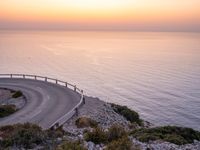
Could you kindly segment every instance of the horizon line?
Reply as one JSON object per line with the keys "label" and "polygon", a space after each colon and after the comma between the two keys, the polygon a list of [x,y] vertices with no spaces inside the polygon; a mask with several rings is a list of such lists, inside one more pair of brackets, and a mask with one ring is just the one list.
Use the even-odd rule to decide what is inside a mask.
{"label": "horizon line", "polygon": [[180,32],[196,33],[200,33],[200,30],[163,30],[165,29],[161,30],[153,30],[145,29],[147,30],[140,29],[142,30],[126,29],[51,29],[43,28],[45,29],[33,28],[35,29],[27,28],[0,28],[0,31],[64,31],[81,32],[178,32],[182,33]]}

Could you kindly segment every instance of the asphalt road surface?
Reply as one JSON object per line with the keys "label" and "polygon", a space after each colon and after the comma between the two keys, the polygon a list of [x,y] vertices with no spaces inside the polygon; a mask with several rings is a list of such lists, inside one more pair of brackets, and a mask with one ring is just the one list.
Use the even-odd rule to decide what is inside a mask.
{"label": "asphalt road surface", "polygon": [[79,103],[80,99],[80,95],[72,90],[62,86],[47,82],[28,79],[16,79],[4,78],[0,78],[0,87],[5,88],[22,91],[26,98],[26,103],[24,107],[8,117],[0,118],[0,125],[5,125],[19,123],[23,123],[28,122],[35,123],[46,129],[50,127],[53,123],[72,109],[75,105]]}

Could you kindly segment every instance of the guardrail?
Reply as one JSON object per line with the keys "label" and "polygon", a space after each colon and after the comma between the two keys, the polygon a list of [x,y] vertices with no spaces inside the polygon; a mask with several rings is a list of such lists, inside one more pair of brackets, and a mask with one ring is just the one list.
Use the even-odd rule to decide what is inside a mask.
{"label": "guardrail", "polygon": [[42,81],[56,84],[69,88],[80,94],[80,102],[70,111],[66,114],[54,122],[50,127],[51,129],[55,129],[61,126],[67,121],[75,115],[78,115],[78,110],[84,103],[85,105],[84,93],[83,95],[83,90],[79,89],[76,85],[71,84],[67,82],[62,81],[57,79],[41,76],[35,75],[19,74],[0,74],[0,78],[16,78],[29,79]]}

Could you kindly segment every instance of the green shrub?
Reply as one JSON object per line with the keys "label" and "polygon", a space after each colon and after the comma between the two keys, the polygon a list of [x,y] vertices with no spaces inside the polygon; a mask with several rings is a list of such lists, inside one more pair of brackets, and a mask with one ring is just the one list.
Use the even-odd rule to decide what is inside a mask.
{"label": "green shrub", "polygon": [[79,141],[69,142],[71,141],[66,141],[64,142],[55,149],[58,150],[86,150],[88,149],[84,148],[83,144]]}
{"label": "green shrub", "polygon": [[142,121],[139,117],[139,114],[136,112],[130,109],[126,106],[122,106],[115,104],[111,104],[111,106],[115,112],[123,116],[129,121],[132,123],[137,123],[138,125],[142,125]]}
{"label": "green shrub", "polygon": [[123,127],[122,127],[118,125],[114,125],[110,127],[107,133],[108,139],[108,141],[111,141],[116,140],[126,135],[127,135],[127,134]]}
{"label": "green shrub", "polygon": [[167,142],[173,143],[178,145],[182,145],[188,143],[182,136],[175,134],[167,134],[169,135],[165,135],[163,139],[165,141],[169,141]]}
{"label": "green shrub", "polygon": [[98,123],[94,120],[93,120],[90,118],[85,117],[82,117],[78,118],[75,122],[75,123],[78,128],[91,127],[97,127],[98,125]]}
{"label": "green shrub", "polygon": [[17,111],[16,106],[14,105],[0,105],[0,118],[5,117],[11,114],[12,114]]}
{"label": "green shrub", "polygon": [[94,128],[92,132],[87,132],[85,135],[85,140],[87,141],[91,141],[95,143],[95,144],[106,143],[107,141],[107,137],[106,132],[104,132],[102,128],[98,127],[96,128]]}
{"label": "green shrub", "polygon": [[[133,149],[132,143],[128,137],[127,136],[123,136],[125,137],[120,138],[117,140],[112,141],[112,142],[107,145],[106,150],[129,150]],[[135,148],[134,150],[136,150]]]}
{"label": "green shrub", "polygon": [[173,126],[166,126],[162,127],[159,127],[147,129],[140,129],[132,131],[131,134],[139,140],[143,142],[145,142],[157,140],[162,140],[176,144],[180,145],[189,143],[193,143],[194,140],[200,140],[200,132],[194,130],[190,128],[179,127]]}
{"label": "green shrub", "polygon": [[107,132],[103,131],[103,129],[98,127],[93,129],[93,131],[89,131],[86,133],[85,134],[85,140],[87,141],[91,141],[95,143],[96,144],[104,143],[105,144],[121,138],[128,135],[126,131],[125,132],[124,128],[118,125],[114,125],[110,127]]}
{"label": "green shrub", "polygon": [[22,96],[23,95],[21,91],[16,91],[12,96],[12,98],[17,98]]}
{"label": "green shrub", "polygon": [[44,140],[46,136],[46,133],[38,126],[33,124],[27,123],[25,124],[18,124],[11,126],[5,126],[0,128],[0,132],[3,132],[3,139],[0,144],[0,147],[5,148],[11,146],[16,145],[20,147],[28,148],[32,148],[32,145],[35,144],[39,144],[43,143]]}
{"label": "green shrub", "polygon": [[45,133],[48,139],[49,140],[53,140],[57,138],[61,137],[66,133],[64,131],[56,129],[57,130],[46,130]]}

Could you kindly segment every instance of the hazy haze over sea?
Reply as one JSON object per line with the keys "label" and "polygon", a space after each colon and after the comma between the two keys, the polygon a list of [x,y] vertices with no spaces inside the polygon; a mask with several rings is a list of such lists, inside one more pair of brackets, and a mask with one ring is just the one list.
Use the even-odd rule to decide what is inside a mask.
{"label": "hazy haze over sea", "polygon": [[70,82],[75,84],[79,87],[84,90],[87,95],[98,97],[106,101],[113,102],[125,105],[139,112],[142,118],[157,125],[165,125],[170,124],[191,127],[200,130],[200,33],[176,33],[158,32],[154,33],[136,32],[56,32],[10,31],[0,31],[0,73],[22,73],[42,75],[56,78]]}

